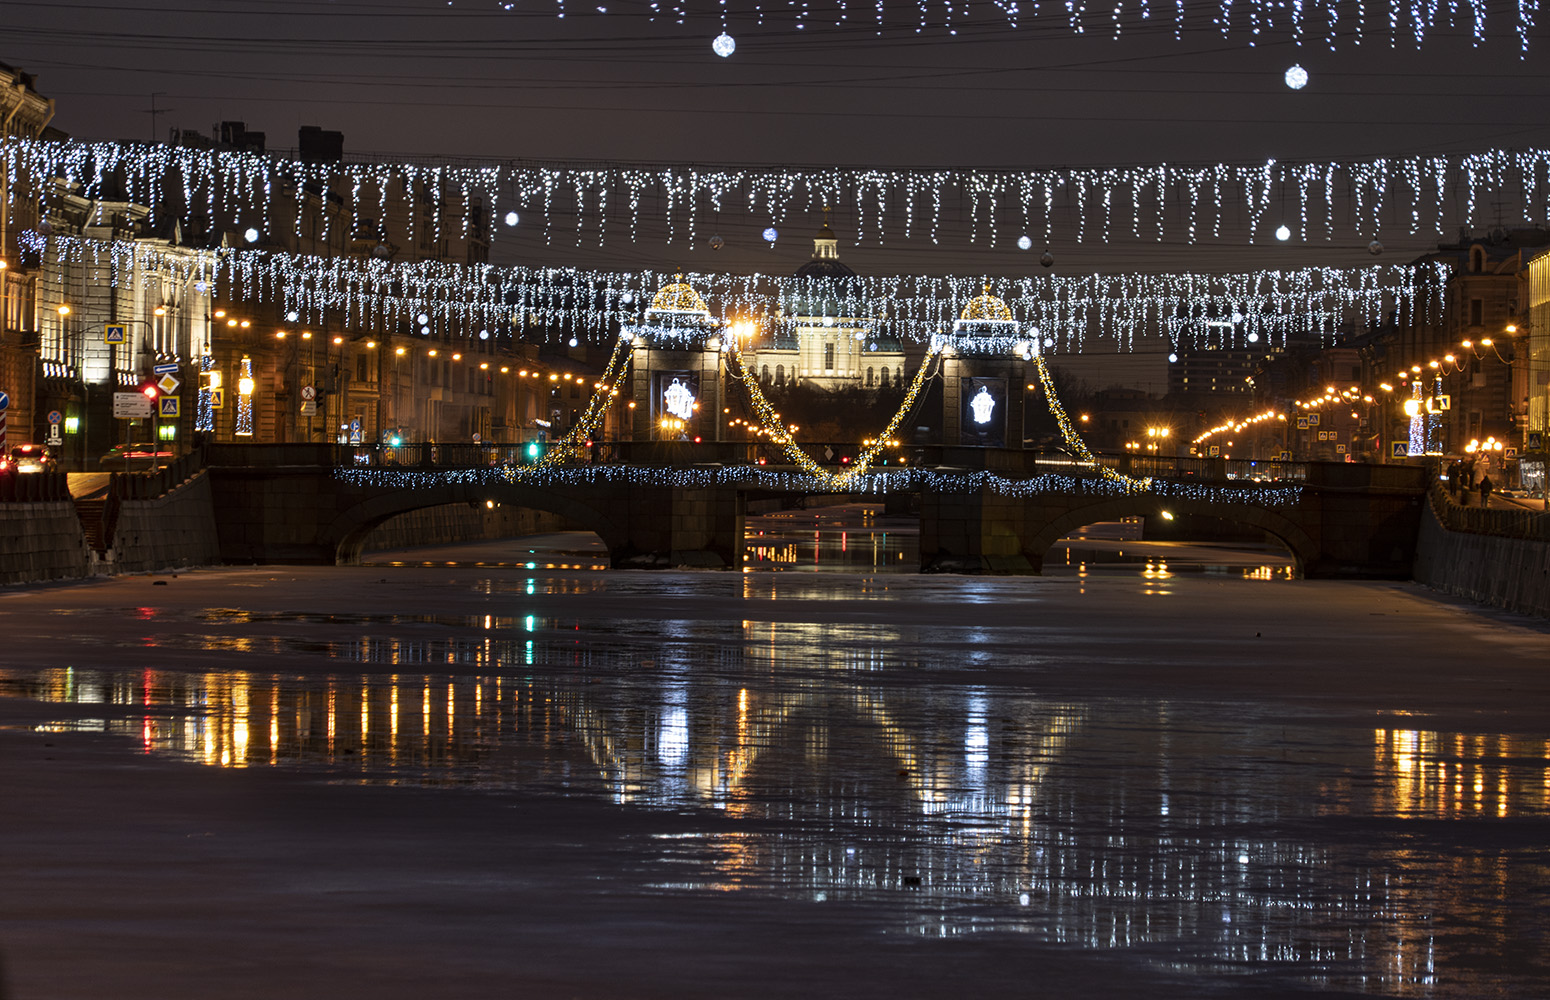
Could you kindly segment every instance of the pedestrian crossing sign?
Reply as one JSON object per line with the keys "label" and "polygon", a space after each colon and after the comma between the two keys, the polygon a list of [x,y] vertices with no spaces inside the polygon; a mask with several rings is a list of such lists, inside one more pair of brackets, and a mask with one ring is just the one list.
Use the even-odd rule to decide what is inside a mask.
{"label": "pedestrian crossing sign", "polygon": [[106,323],[104,327],[104,343],[111,345],[122,345],[127,343],[127,325],[120,323]]}
{"label": "pedestrian crossing sign", "polygon": [[179,397],[175,396],[164,396],[159,399],[159,412],[161,417],[178,417],[180,414],[179,403]]}
{"label": "pedestrian crossing sign", "polygon": [[216,410],[224,409],[224,388],[213,388],[208,390],[211,409]]}
{"label": "pedestrian crossing sign", "polygon": [[1391,446],[1391,456],[1397,458],[1404,458],[1409,456],[1408,445],[1406,442],[1393,442]]}

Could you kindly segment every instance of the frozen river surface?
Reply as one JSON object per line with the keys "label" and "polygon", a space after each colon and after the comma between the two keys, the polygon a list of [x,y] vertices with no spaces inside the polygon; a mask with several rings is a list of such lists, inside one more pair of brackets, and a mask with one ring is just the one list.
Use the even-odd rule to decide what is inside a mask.
{"label": "frozen river surface", "polygon": [[1069,570],[1039,579],[831,573],[614,573],[587,568],[579,556],[468,558],[435,564],[346,568],[229,568],[0,592],[0,973],[7,998],[406,997],[1400,996],[1465,998],[1550,996],[1550,631],[1543,623],[1464,606],[1408,584],[1304,582],[1279,575]]}

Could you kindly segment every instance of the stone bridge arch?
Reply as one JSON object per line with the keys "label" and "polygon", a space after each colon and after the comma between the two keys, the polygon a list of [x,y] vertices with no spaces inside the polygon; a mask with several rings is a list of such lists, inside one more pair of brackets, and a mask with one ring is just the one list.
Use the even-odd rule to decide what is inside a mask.
{"label": "stone bridge arch", "polygon": [[336,565],[353,565],[359,563],[364,545],[371,532],[394,516],[432,507],[472,503],[481,505],[487,501],[553,513],[599,535],[612,555],[628,540],[625,529],[605,511],[566,492],[519,484],[453,483],[409,489],[397,489],[368,493],[340,511],[323,529],[323,537],[333,544]]}
{"label": "stone bridge arch", "polygon": [[1275,509],[1248,503],[1223,503],[1147,494],[1092,498],[1089,502],[1079,502],[1085,498],[1071,497],[1074,502],[1059,509],[1048,509],[1040,520],[1031,524],[1024,542],[1031,562],[1042,570],[1044,558],[1057,541],[1079,528],[1097,522],[1118,520],[1124,517],[1155,517],[1165,510],[1174,513],[1217,518],[1260,529],[1280,541],[1292,554],[1298,575],[1320,555],[1320,545],[1296,519]]}

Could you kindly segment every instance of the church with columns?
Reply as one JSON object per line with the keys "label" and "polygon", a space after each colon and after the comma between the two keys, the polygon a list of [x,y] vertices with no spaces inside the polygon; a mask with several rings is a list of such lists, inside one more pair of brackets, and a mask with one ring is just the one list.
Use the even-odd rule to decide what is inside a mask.
{"label": "church with columns", "polygon": [[811,258],[794,272],[802,285],[781,302],[751,354],[760,382],[770,387],[803,384],[830,391],[852,388],[887,388],[909,380],[905,352],[897,339],[880,331],[880,317],[857,315],[844,296],[845,281],[856,277],[855,272],[840,260],[837,235],[826,220],[814,239]]}

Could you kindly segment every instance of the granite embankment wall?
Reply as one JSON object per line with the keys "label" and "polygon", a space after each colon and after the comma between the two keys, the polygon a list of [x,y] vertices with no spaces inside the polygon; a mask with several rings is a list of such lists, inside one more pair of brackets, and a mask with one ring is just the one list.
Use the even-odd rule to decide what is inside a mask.
{"label": "granite embankment wall", "polygon": [[557,514],[506,505],[490,508],[456,504],[421,509],[395,516],[372,531],[363,548],[363,552],[378,552],[424,545],[437,545],[508,538],[537,533],[572,530],[576,527]]}
{"label": "granite embankment wall", "polygon": [[112,520],[112,539],[99,561],[98,572],[111,573],[149,572],[211,564],[219,562],[219,548],[209,478],[201,472],[162,495],[144,499],[117,499],[117,511]]}
{"label": "granite embankment wall", "polygon": [[95,555],[87,544],[74,503],[67,499],[41,502],[0,502],[0,585],[78,579],[93,575]]}
{"label": "granite embankment wall", "polygon": [[1414,579],[1442,592],[1521,613],[1550,617],[1550,513],[1465,507],[1456,504],[1444,491],[1434,489],[1422,518],[1414,568]]}

